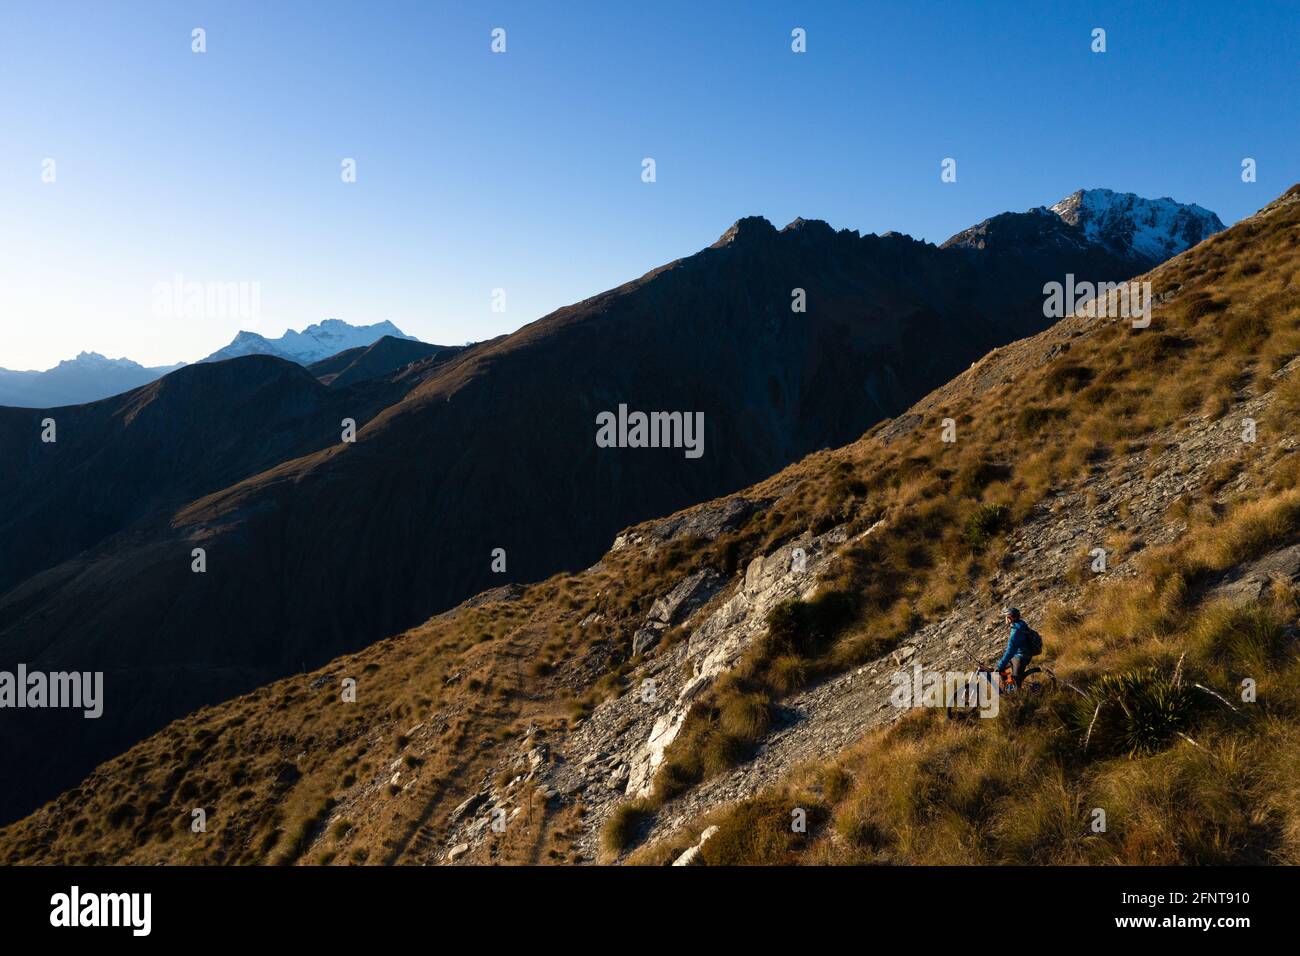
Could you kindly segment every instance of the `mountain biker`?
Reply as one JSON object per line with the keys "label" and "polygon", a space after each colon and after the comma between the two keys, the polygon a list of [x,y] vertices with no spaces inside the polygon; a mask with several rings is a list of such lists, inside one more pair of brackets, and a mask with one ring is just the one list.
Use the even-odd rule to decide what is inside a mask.
{"label": "mountain biker", "polygon": [[1010,629],[1007,646],[1002,657],[994,668],[995,672],[1001,673],[1010,667],[1013,686],[1019,687],[1022,677],[1028,669],[1030,661],[1037,650],[1034,632],[1021,617],[1019,610],[1013,606],[1004,610],[1004,618]]}

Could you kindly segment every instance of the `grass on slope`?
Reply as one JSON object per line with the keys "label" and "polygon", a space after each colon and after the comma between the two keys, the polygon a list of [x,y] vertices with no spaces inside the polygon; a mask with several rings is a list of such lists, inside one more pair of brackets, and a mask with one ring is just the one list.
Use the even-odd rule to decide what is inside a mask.
{"label": "grass on slope", "polygon": [[[1064,652],[1057,659],[1058,672],[1087,696],[1068,688],[1003,698],[1003,713],[994,720],[949,721],[941,710],[914,710],[888,730],[875,732],[833,762],[801,768],[788,783],[713,816],[721,830],[701,850],[708,864],[861,863],[906,864],[1251,864],[1300,862],[1300,660],[1295,633],[1300,594],[1290,586],[1277,588],[1257,605],[1188,601],[1189,588],[1218,571],[1300,538],[1300,491],[1289,489],[1237,508],[1223,521],[1201,525],[1179,545],[1144,554],[1139,578],[1095,589],[1095,602],[1084,617],[1064,612],[1049,627]],[[693,831],[648,849],[634,859],[664,863],[693,843]],[[791,832],[792,808],[806,810],[808,833]],[[1245,680],[1255,681],[1255,702],[1240,700]]]}
{"label": "grass on slope", "polygon": [[[468,796],[531,729],[534,743],[551,742],[602,697],[620,691],[628,664],[621,636],[630,622],[642,620],[656,597],[677,581],[677,568],[659,555],[631,551],[610,557],[594,572],[553,578],[529,588],[514,600],[490,600],[440,615],[418,628],[332,662],[314,673],[277,681],[250,694],[183,718],[95,770],[83,783],[24,820],[0,830],[0,862],[271,864],[375,863],[425,859],[418,852],[434,848],[451,808]],[[572,815],[534,799],[533,811],[494,843],[495,858],[529,862],[571,861]],[[341,700],[343,678],[356,679],[356,703]],[[207,832],[192,830],[195,808],[206,812]]]}
{"label": "grass on slope", "polygon": [[[740,702],[754,711],[814,677],[864,661],[946,607],[963,588],[996,603],[987,576],[1007,558],[1007,536],[1046,494],[1113,466],[1116,457],[1145,451],[1152,460],[1163,450],[1154,437],[1189,416],[1221,417],[1234,401],[1276,389],[1271,420],[1259,422],[1259,442],[1214,466],[1206,489],[1178,500],[1168,520],[1191,523],[1188,543],[1144,556],[1138,582],[1098,589],[1091,613],[1076,621],[1064,613],[1044,628],[1066,651],[1057,664],[1074,683],[1084,683],[1103,706],[1086,754],[1081,753],[1080,707],[1090,722],[1096,707],[1067,690],[977,727],[951,725],[930,713],[914,714],[840,763],[810,769],[804,779],[719,817],[722,830],[703,850],[708,862],[863,861],[918,862],[1176,862],[1300,860],[1300,714],[1296,708],[1295,594],[1283,593],[1254,610],[1189,605],[1208,574],[1300,537],[1296,455],[1287,442],[1300,401],[1300,376],[1272,377],[1300,352],[1300,202],[1215,237],[1152,274],[1155,294],[1175,293],[1147,330],[1116,322],[1079,336],[1047,366],[1025,369],[990,390],[928,409],[933,418],[891,445],[859,442],[853,467],[867,493],[837,508],[857,528],[881,515],[889,520],[822,593],[855,610],[828,628],[808,624],[793,642],[782,637],[789,609],[769,622],[771,632],[693,715],[671,748],[647,811],[743,756],[750,739],[725,717]],[[1214,494],[1246,470],[1266,476],[1271,493],[1226,515]],[[1244,675],[1257,680],[1260,699],[1243,722],[1188,683],[1199,682],[1231,695]],[[1110,835],[1089,840],[1085,810],[1109,807]],[[804,839],[789,829],[794,805],[825,823]],[[681,837],[638,854],[656,862],[688,845]],[[958,421],[959,442],[939,443],[940,418]],[[1082,554],[1079,568],[1063,569],[1066,581],[1087,578]],[[1175,682],[1175,661],[1184,650],[1188,656]]]}
{"label": "grass on slope", "polygon": [[[309,674],[290,678],[181,720],[94,771],[80,786],[0,832],[0,859],[6,862],[371,863],[424,859],[443,837],[449,809],[480,788],[527,734],[556,743],[603,698],[626,691],[633,666],[628,644],[653,602],[691,571],[709,565],[736,579],[749,561],[810,530],[881,528],[850,551],[817,601],[778,609],[769,634],[694,712],[660,776],[655,799],[624,812],[651,814],[660,800],[746,757],[777,700],[818,678],[877,657],[923,621],[940,616],[963,591],[991,595],[987,579],[1007,561],[1007,536],[1048,493],[1139,449],[1156,457],[1151,435],[1191,414],[1222,416],[1236,395],[1274,388],[1271,374],[1300,351],[1296,205],[1236,227],[1155,271],[1155,293],[1177,293],[1145,331],[1114,323],[1078,337],[1052,362],[1009,379],[945,390],[949,406],[923,406],[924,424],[887,442],[871,435],[844,449],[814,455],[744,493],[758,505],[743,523],[711,542],[680,539],[665,547],[633,547],[610,555],[593,570],[532,585],[518,598],[466,606]],[[543,816],[527,840],[538,863],[570,860],[570,825]],[[919,748],[950,737],[955,761],[975,730],[922,728],[872,746]],[[864,785],[849,766],[819,791],[828,815]],[[1285,451],[1268,438],[1279,423],[1262,422],[1255,468],[1285,467]],[[1184,500],[1181,518],[1211,529],[1223,519],[1212,498]],[[1279,387],[1278,407],[1300,411],[1300,386],[1289,380]],[[347,675],[358,679],[358,703],[339,703],[339,681]],[[938,441],[943,417],[956,419],[958,442]],[[208,810],[207,833],[191,832],[191,810]],[[1080,621],[1078,647],[1097,639]],[[1225,486],[1246,459],[1218,475]]]}
{"label": "grass on slope", "polygon": [[[1153,434],[1192,414],[1219,418],[1238,394],[1272,389],[1272,375],[1300,352],[1300,292],[1297,288],[1297,203],[1257,221],[1241,223],[1153,272],[1153,295],[1173,294],[1149,328],[1135,329],[1123,321],[1105,324],[1075,338],[1046,366],[1021,368],[989,390],[939,404],[922,425],[889,445],[867,439],[843,451],[806,491],[802,507],[785,509],[790,530],[823,530],[844,521],[853,534],[884,517],[884,528],[850,551],[812,605],[779,607],[769,622],[769,635],[695,708],[667,753],[652,796],[636,808],[643,814],[748,757],[766,728],[765,712],[780,698],[816,679],[877,658],[925,621],[941,616],[960,592],[974,589],[995,604],[987,579],[1008,560],[1007,536],[1050,491],[1067,486],[1133,452],[1148,449],[1154,459]],[[615,822],[606,836],[606,849],[620,851],[626,829]],[[1214,510],[1205,500],[1184,502],[1187,510],[1208,521]],[[1281,452],[1266,436],[1286,422],[1263,423],[1262,447]],[[957,442],[940,441],[944,419],[956,422]],[[1286,402],[1299,389],[1288,379]],[[1073,574],[1080,578],[1086,566],[1083,556]]]}

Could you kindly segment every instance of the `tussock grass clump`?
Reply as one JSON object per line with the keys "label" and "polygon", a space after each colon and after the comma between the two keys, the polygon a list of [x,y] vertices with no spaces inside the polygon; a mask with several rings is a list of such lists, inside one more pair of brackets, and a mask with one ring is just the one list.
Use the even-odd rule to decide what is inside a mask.
{"label": "tussock grass clump", "polygon": [[1078,391],[1091,384],[1095,376],[1094,370],[1087,366],[1079,364],[1058,362],[1044,375],[1044,387],[1049,394],[1058,395]]}
{"label": "tussock grass clump", "polygon": [[807,661],[798,655],[786,654],[775,658],[767,665],[766,672],[767,681],[778,695],[785,695],[803,686],[807,682],[809,670]]}
{"label": "tussock grass clump", "polygon": [[1251,502],[1240,507],[1217,529],[1218,533],[1205,538],[1200,545],[1199,556],[1218,570],[1263,554],[1269,549],[1297,536],[1300,531],[1300,489],[1293,489],[1280,495]]}
{"label": "tussock grass clump", "polygon": [[1074,713],[1074,728],[1086,742],[1090,752],[1128,755],[1157,752],[1170,744],[1177,736],[1191,730],[1204,701],[1189,684],[1155,667],[1146,667],[1121,673],[1104,675],[1089,687],[1085,696],[1077,701]]}
{"label": "tussock grass clump", "polygon": [[794,862],[797,849],[805,847],[813,840],[828,818],[825,806],[811,799],[788,798],[783,794],[755,798],[744,801],[720,823],[719,830],[701,847],[701,857],[707,865],[718,866],[746,864],[779,865]]}
{"label": "tussock grass clump", "polygon": [[963,533],[963,539],[974,549],[983,550],[997,533],[1006,528],[1010,515],[1010,509],[1004,504],[989,504],[977,508],[967,519]]}
{"label": "tussock grass clump", "polygon": [[756,741],[762,738],[772,724],[772,706],[767,696],[761,693],[735,693],[724,696],[719,719],[719,723],[723,733],[732,738],[745,741]]}
{"label": "tussock grass clump", "polygon": [[1226,310],[1229,304],[1227,298],[1217,297],[1208,291],[1198,290],[1188,295],[1185,300],[1184,315],[1188,320],[1195,321],[1208,316],[1216,315]]}
{"label": "tussock grass clump", "polygon": [[639,831],[653,816],[653,807],[644,800],[631,800],[621,804],[611,813],[604,826],[601,836],[602,847],[611,854],[620,853],[631,844]]}
{"label": "tussock grass clump", "polygon": [[708,542],[696,535],[672,540],[660,553],[656,565],[656,571],[662,574],[677,569],[692,569],[705,551]]}
{"label": "tussock grass clump", "polygon": [[1067,417],[1069,413],[1064,409],[1043,405],[1028,404],[1021,408],[1016,417],[1016,429],[1020,437],[1026,438],[1033,437],[1049,425],[1056,423]]}
{"label": "tussock grass clump", "polygon": [[768,615],[765,656],[789,655],[804,658],[811,657],[823,652],[831,640],[856,616],[856,606],[852,595],[845,591],[830,590],[821,592],[811,600],[788,600],[776,606]]}
{"label": "tussock grass clump", "polygon": [[958,471],[952,485],[952,492],[956,497],[977,499],[986,488],[996,482],[1005,482],[1011,475],[1011,470],[1007,465],[981,457],[962,466]]}
{"label": "tussock grass clump", "polygon": [[1195,648],[1201,656],[1214,662],[1224,671],[1261,673],[1281,661],[1293,638],[1294,609],[1265,605],[1233,606],[1225,602],[1210,607],[1199,616],[1192,636]]}
{"label": "tussock grass clump", "polygon": [[307,811],[301,812],[290,824],[275,854],[270,861],[273,865],[287,865],[296,862],[305,852],[322,829],[324,822],[337,804],[337,800],[332,797],[326,797]]}

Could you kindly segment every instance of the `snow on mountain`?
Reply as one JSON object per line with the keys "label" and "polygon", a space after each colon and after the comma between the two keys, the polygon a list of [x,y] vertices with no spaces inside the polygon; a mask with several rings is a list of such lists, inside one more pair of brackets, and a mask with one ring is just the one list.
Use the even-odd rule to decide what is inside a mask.
{"label": "snow on mountain", "polygon": [[[150,383],[186,363],[150,368],[126,358],[109,358],[96,352],[83,351],[73,359],[65,360],[45,371],[16,371],[0,368],[0,406],[36,408],[48,408],[92,402]],[[308,326],[300,332],[290,330],[278,338],[270,339],[252,332],[241,331],[230,344],[201,361],[215,361],[255,354],[271,355],[305,365],[330,357],[349,349],[368,346],[385,336],[416,341],[388,321],[365,326],[353,326],[336,318]]]}
{"label": "snow on mountain", "polygon": [[406,335],[391,322],[385,321],[365,326],[354,326],[339,319],[328,319],[311,325],[300,331],[288,330],[279,338],[269,339],[254,332],[240,331],[230,344],[201,360],[205,362],[218,361],[253,354],[264,354],[279,357],[305,365],[330,357],[350,348],[368,346],[385,336],[415,341],[413,336]]}
{"label": "snow on mountain", "polygon": [[87,403],[111,396],[148,383],[175,369],[181,365],[147,368],[127,358],[110,359],[99,353],[83,351],[73,359],[65,360],[47,371],[15,371],[0,369],[0,405],[14,407],[44,408]]}
{"label": "snow on mountain", "polygon": [[1182,252],[1226,227],[1216,214],[1198,205],[1179,203],[1168,197],[1152,200],[1130,193],[1117,193],[1107,188],[1077,190],[1051,207],[1050,211],[1082,231],[1088,240],[1106,247],[1117,254],[1145,260],[1154,265]]}

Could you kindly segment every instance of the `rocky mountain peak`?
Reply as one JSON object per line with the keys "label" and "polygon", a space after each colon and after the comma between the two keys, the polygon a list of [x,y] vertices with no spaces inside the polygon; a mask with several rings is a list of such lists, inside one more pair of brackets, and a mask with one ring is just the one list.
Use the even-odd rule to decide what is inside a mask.
{"label": "rocky mountain peak", "polygon": [[797,217],[781,230],[781,234],[796,234],[806,238],[816,238],[820,239],[829,238],[835,235],[835,229],[825,221],[818,219],[809,220],[801,217]]}
{"label": "rocky mountain peak", "polygon": [[1079,189],[1050,207],[1050,211],[1082,231],[1089,241],[1105,246],[1113,252],[1156,263],[1178,254],[1223,229],[1224,225],[1217,215],[1199,205],[1180,203],[1168,197],[1149,199],[1130,193],[1119,193],[1106,188]]}
{"label": "rocky mountain peak", "polygon": [[747,216],[738,220],[721,235],[711,248],[719,248],[743,241],[750,241],[756,238],[776,234],[776,230],[772,223],[762,216]]}
{"label": "rocky mountain peak", "polygon": [[82,350],[74,359],[64,360],[59,363],[59,367],[72,366],[80,366],[90,368],[103,368],[113,366],[132,368],[141,368],[138,364],[127,358],[111,359],[97,352]]}
{"label": "rocky mountain peak", "polygon": [[351,348],[367,346],[386,336],[401,339],[413,339],[388,320],[365,326],[355,326],[343,320],[331,318],[307,326],[302,331],[288,330],[278,338],[270,339],[258,333],[241,330],[228,345],[206,357],[203,361],[217,361],[252,354],[268,354],[301,364],[309,364],[329,357]]}

